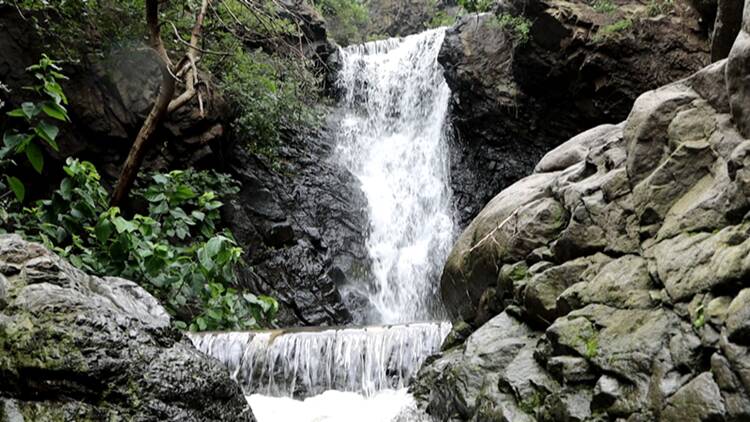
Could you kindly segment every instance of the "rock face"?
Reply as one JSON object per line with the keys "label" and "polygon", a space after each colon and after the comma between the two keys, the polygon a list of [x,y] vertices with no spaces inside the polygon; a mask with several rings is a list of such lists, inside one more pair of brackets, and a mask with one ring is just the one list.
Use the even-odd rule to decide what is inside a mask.
{"label": "rock face", "polygon": [[240,271],[241,281],[252,291],[262,292],[277,298],[282,306],[277,323],[282,326],[317,325],[342,325],[352,321],[352,315],[344,303],[337,287],[347,282],[347,274],[357,274],[370,266],[365,244],[368,225],[366,202],[353,176],[334,160],[334,137],[324,130],[314,133],[288,140],[279,151],[279,156],[272,162],[250,155],[239,145],[228,153],[231,173],[241,182],[242,189],[237,197],[225,205],[223,217],[241,245],[246,246],[248,266]]}
{"label": "rock face", "polygon": [[[606,2],[612,9],[595,9],[596,2],[577,0],[518,0],[501,2],[494,14],[468,15],[448,31],[439,59],[445,70],[445,77],[453,93],[452,112],[458,134],[452,166],[453,186],[463,228],[497,192],[530,173],[542,155],[575,134],[598,124],[616,122],[625,118],[636,97],[642,93],[691,74],[709,63],[707,40],[701,35],[696,13],[681,0],[668,3],[652,2],[650,6],[638,2],[622,1]],[[529,26],[526,42],[519,23],[503,23],[503,17],[524,16]]]}
{"label": "rock face", "polygon": [[418,33],[428,29],[438,22],[438,18],[444,16],[446,21],[458,14],[459,9],[457,0],[367,0],[366,4],[369,14],[369,24],[366,29],[368,35],[375,36],[400,37]]}
{"label": "rock face", "polygon": [[[597,127],[579,135],[547,154],[538,164],[534,173],[509,187],[493,199],[462,234],[448,260],[441,282],[443,298],[452,315],[478,327],[464,343],[448,347],[421,371],[412,389],[428,411],[442,420],[511,421],[750,421],[750,324],[750,224],[746,218],[750,209],[750,143],[740,130],[750,98],[744,88],[749,57],[740,34],[730,56],[682,80],[639,96],[625,122]],[[750,19],[746,6],[745,26]]]}
{"label": "rock face", "polygon": [[220,363],[198,352],[183,335],[171,329],[169,316],[151,295],[131,281],[111,277],[99,278],[85,274],[38,244],[26,242],[16,235],[1,235],[0,240],[0,380],[0,421],[10,421],[92,420],[255,421],[238,385],[230,379],[228,372]]}

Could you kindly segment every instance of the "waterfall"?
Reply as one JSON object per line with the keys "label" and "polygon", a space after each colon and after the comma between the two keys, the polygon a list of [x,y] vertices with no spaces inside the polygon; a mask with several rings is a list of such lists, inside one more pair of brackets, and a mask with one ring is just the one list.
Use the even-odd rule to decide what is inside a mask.
{"label": "waterfall", "polygon": [[340,50],[342,66],[336,83],[343,97],[335,114],[337,151],[335,158],[357,178],[368,202],[369,224],[367,247],[372,266],[367,274],[349,274],[353,282],[340,288],[343,294],[352,303],[368,302],[367,309],[358,320],[369,324],[398,324],[349,328],[314,328],[249,332],[205,333],[188,335],[198,349],[222,362],[241,385],[260,421],[332,421],[413,422],[429,420],[405,388],[427,357],[438,351],[451,326],[449,322],[423,322],[445,320],[446,314],[438,295],[438,280],[454,236],[453,212],[449,179],[449,132],[446,121],[450,93],[436,59],[446,30],[437,29],[404,38],[373,42]]}
{"label": "waterfall", "polygon": [[437,59],[446,29],[436,29],[412,36],[357,45],[341,50],[342,67],[336,83],[342,94],[338,139],[338,151],[341,162],[358,178],[368,203],[370,223],[367,245],[372,264],[371,279],[342,287],[345,296],[366,298],[373,312],[363,319],[371,323],[392,323],[444,319],[445,312],[439,299],[437,282],[454,237],[454,228],[449,177],[448,131],[446,121],[450,92]]}
{"label": "waterfall", "polygon": [[450,329],[450,323],[417,323],[407,325],[311,330],[212,333],[190,334],[191,339],[199,350],[216,358],[228,367],[233,377],[238,381],[245,391],[277,397],[305,397],[317,395],[329,390],[354,392],[369,396],[383,390],[403,388],[420,367],[426,357],[440,349],[440,345]]}

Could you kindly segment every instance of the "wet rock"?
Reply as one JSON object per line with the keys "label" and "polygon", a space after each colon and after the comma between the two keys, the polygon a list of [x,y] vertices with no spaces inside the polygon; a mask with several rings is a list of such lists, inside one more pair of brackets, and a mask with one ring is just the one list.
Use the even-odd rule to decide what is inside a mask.
{"label": "wet rock", "polygon": [[695,422],[721,420],[725,417],[726,411],[720,393],[719,388],[710,372],[699,375],[683,387],[668,400],[665,410],[661,417],[665,420]]}
{"label": "wet rock", "polygon": [[743,289],[734,299],[729,306],[726,312],[727,317],[726,322],[726,328],[729,341],[746,346],[750,345],[750,289]]}
{"label": "wet rock", "polygon": [[250,421],[254,419],[239,387],[220,363],[198,352],[182,334],[171,329],[169,316],[151,295],[131,281],[115,278],[101,278],[87,275],[37,244],[25,242],[17,235],[0,235],[0,270],[7,289],[5,298],[8,305],[0,310],[0,405],[3,420],[15,421],[58,420],[98,420],[123,418],[137,420]]}
{"label": "wet rock", "polygon": [[[498,420],[514,416],[517,409],[537,421],[568,420],[597,421],[741,421],[750,415],[749,280],[750,274],[748,212],[750,144],[742,134],[741,110],[729,106],[740,99],[747,105],[750,97],[735,85],[729,59],[707,67],[690,77],[645,94],[637,99],[626,121],[589,130],[549,153],[538,165],[535,173],[500,192],[476,217],[459,238],[442,273],[441,290],[450,312],[479,327],[466,341],[425,366],[414,383],[422,393],[416,396],[429,412],[457,420],[481,420],[487,414]],[[498,358],[484,352],[492,347],[468,348],[477,335],[493,343],[516,336],[503,337],[504,326],[492,322],[508,317],[530,329],[534,342],[525,342]],[[531,231],[518,215],[541,217],[539,228]],[[464,406],[437,404],[459,390]],[[478,310],[481,299],[491,290],[496,308]],[[536,399],[524,401],[517,391],[540,393]],[[488,309],[501,313],[484,325]],[[559,216],[565,222],[550,226],[549,215]],[[498,380],[498,390],[477,380]],[[506,374],[511,362],[515,362],[513,376]],[[479,360],[482,367],[467,364]],[[439,395],[424,394],[437,389]]]}
{"label": "wet rock", "polygon": [[418,33],[433,27],[432,23],[435,18],[440,16],[453,17],[458,14],[459,8],[455,0],[370,0],[366,2],[369,23],[365,29],[366,35],[373,37],[401,37]]}
{"label": "wet rock", "polygon": [[726,58],[729,54],[733,44],[741,28],[743,9],[744,2],[735,0],[718,0],[716,16],[711,38],[711,57],[712,61],[717,61]]}
{"label": "wet rock", "polygon": [[229,170],[241,184],[241,190],[237,196],[224,205],[222,216],[240,244],[246,247],[245,259],[249,265],[239,273],[242,284],[250,290],[270,295],[278,299],[281,306],[278,321],[279,326],[324,325],[342,325],[352,321],[353,304],[346,304],[338,288],[351,281],[369,267],[368,255],[365,246],[367,222],[365,199],[352,175],[333,160],[334,138],[329,132],[321,131],[291,139],[281,148],[275,163],[249,153],[239,144],[226,154],[230,157]]}
{"label": "wet rock", "polygon": [[[447,32],[439,60],[445,70],[445,77],[453,93],[452,102],[453,117],[458,137],[452,163],[453,187],[462,226],[466,226],[482,207],[498,192],[530,173],[543,155],[577,133],[604,123],[615,123],[626,118],[635,99],[642,93],[686,76],[709,63],[708,41],[699,31],[699,17],[682,1],[675,1],[652,17],[655,11],[638,2],[615,2],[613,11],[597,12],[588,1],[534,0],[499,2],[494,14],[469,14]],[[527,42],[519,42],[512,25],[499,25],[497,15],[509,14],[524,15],[530,24]],[[608,37],[600,33],[611,24],[627,22],[628,26]],[[540,171],[547,169],[548,163],[542,161]]]}
{"label": "wet rock", "polygon": [[[515,421],[533,421],[532,417],[523,410],[522,401],[538,394],[546,394],[546,389],[554,386],[554,381],[546,375],[533,360],[530,348],[540,335],[510,315],[504,313],[495,317],[471,335],[462,346],[441,353],[427,366],[420,370],[416,383],[411,387],[415,396],[424,401],[429,413],[443,419],[455,418],[468,421],[477,411],[488,417],[513,417]],[[522,379],[521,374],[528,374],[528,379]]]}

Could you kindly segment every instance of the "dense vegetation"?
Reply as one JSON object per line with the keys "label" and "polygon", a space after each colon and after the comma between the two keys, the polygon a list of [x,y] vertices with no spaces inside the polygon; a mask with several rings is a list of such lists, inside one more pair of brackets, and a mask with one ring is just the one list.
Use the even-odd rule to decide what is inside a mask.
{"label": "dense vegetation", "polygon": [[16,165],[16,157],[24,155],[34,170],[41,173],[44,164],[40,142],[57,149],[56,139],[59,129],[52,121],[67,122],[66,97],[57,81],[65,78],[59,65],[44,55],[40,63],[29,68],[40,83],[29,88],[46,100],[38,102],[24,102],[20,108],[7,112],[8,117],[24,121],[27,130],[10,129],[5,131],[0,156],[0,169],[4,174],[4,181],[0,182],[0,231],[15,232],[44,244],[83,270],[99,275],[118,276],[138,281],[160,299],[176,318],[176,326],[193,330],[249,328],[270,322],[279,306],[273,299],[236,290],[235,268],[240,262],[242,251],[232,239],[231,233],[220,229],[219,199],[238,192],[236,185],[228,176],[213,172],[179,171],[153,175],[142,181],[134,196],[149,205],[147,214],[125,218],[119,208],[109,206],[109,197],[93,164],[69,158],[64,169],[67,176],[50,198],[25,205],[26,185],[16,177],[6,173]]}
{"label": "dense vegetation", "polygon": [[[95,63],[118,49],[138,48],[149,36],[144,19],[145,0],[52,0],[26,0],[17,2],[17,9],[45,42],[41,62],[27,70],[38,82],[27,91],[15,89],[11,94],[17,109],[4,109],[0,124],[4,144],[0,150],[0,232],[16,232],[46,245],[80,268],[97,275],[118,276],[135,280],[160,299],[174,317],[178,327],[199,330],[252,328],[270,323],[279,307],[274,299],[241,291],[235,273],[244,252],[222,226],[219,211],[221,200],[237,192],[237,186],[229,176],[212,171],[176,170],[161,174],[139,175],[129,201],[142,206],[121,208],[110,204],[111,181],[103,181],[94,164],[68,157],[64,170],[66,177],[52,194],[36,190],[36,185],[24,180],[30,169],[41,174],[45,166],[45,151],[57,151],[57,135],[69,125],[68,100],[59,83],[65,79],[63,63]],[[201,58],[196,64],[201,71],[210,72],[213,89],[220,89],[229,101],[231,138],[246,145],[253,152],[273,156],[286,131],[317,122],[317,114],[311,106],[319,98],[320,80],[296,46],[302,30],[281,11],[274,0],[222,0],[209,2],[200,43]],[[165,48],[170,54],[184,50],[194,28],[200,1],[184,0],[161,3],[159,11]],[[0,93],[7,93],[6,85],[0,85]]]}

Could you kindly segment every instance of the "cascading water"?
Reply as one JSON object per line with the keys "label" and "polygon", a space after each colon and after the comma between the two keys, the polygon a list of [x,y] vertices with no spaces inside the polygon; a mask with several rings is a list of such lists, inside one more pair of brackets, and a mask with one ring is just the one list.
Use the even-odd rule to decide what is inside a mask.
{"label": "cascading water", "polygon": [[272,396],[307,397],[333,390],[361,393],[370,396],[382,390],[403,388],[420,367],[426,357],[437,350],[450,329],[450,323],[417,323],[405,325],[313,330],[304,329],[287,331],[191,334],[191,338],[198,349],[222,361],[245,390]]}
{"label": "cascading water", "polygon": [[367,245],[372,264],[370,276],[341,288],[345,296],[369,302],[369,310],[359,318],[362,323],[399,324],[357,328],[280,330],[263,332],[194,334],[190,336],[197,348],[223,362],[242,386],[259,421],[332,421],[413,422],[430,420],[417,407],[405,387],[427,357],[437,351],[451,327],[447,322],[407,322],[444,320],[446,315],[438,296],[438,279],[454,235],[449,177],[447,114],[450,93],[436,58],[444,37],[444,28],[400,39],[393,39],[349,47],[340,51],[342,66],[337,83],[343,95],[338,114],[337,157],[358,179],[368,202],[370,224]]}
{"label": "cascading water", "polygon": [[369,323],[395,323],[412,321],[442,319],[445,313],[439,300],[437,281],[454,236],[454,229],[449,176],[448,134],[446,121],[450,92],[436,58],[444,37],[444,29],[437,29],[401,39],[392,39],[353,46],[341,51],[342,68],[336,84],[343,93],[338,141],[340,156],[344,164],[359,180],[369,205],[370,229],[367,245],[372,263],[372,281],[343,287],[344,294],[368,298],[374,313],[364,318]]}

